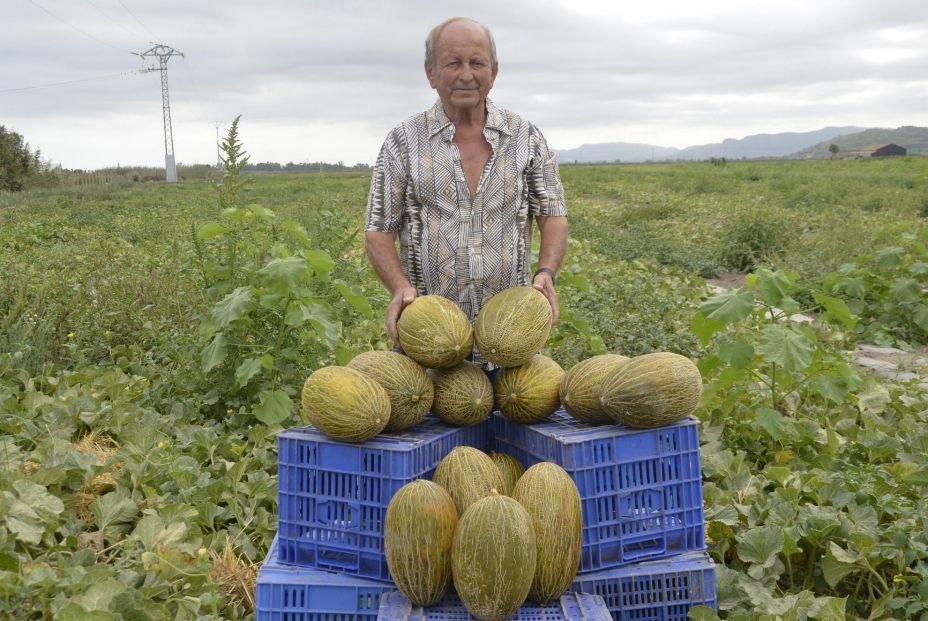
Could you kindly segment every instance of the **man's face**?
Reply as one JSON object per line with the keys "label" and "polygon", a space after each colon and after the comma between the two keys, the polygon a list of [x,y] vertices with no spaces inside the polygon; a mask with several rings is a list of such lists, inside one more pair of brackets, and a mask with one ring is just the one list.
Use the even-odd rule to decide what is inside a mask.
{"label": "man's face", "polygon": [[446,110],[450,114],[469,111],[482,106],[484,101],[493,85],[497,72],[497,67],[491,66],[489,43],[485,32],[479,25],[464,20],[451,23],[442,30],[437,42],[435,52],[435,65],[431,66],[426,62],[425,68],[430,84],[437,92]]}

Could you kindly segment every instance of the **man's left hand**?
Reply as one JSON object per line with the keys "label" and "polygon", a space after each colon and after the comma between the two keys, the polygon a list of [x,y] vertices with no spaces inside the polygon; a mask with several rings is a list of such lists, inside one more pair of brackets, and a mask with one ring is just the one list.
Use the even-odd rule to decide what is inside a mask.
{"label": "man's left hand", "polygon": [[541,272],[534,277],[532,286],[537,290],[543,293],[550,303],[552,311],[552,319],[551,323],[552,327],[559,320],[559,299],[551,276],[545,272]]}

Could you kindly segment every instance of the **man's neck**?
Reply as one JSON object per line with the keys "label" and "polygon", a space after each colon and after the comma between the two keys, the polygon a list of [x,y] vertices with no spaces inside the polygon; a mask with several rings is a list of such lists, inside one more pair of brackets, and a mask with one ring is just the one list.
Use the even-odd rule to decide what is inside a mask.
{"label": "man's neck", "polygon": [[450,111],[443,106],[443,110],[448,118],[454,125],[456,129],[465,128],[477,128],[484,129],[488,114],[485,100],[482,105],[474,108],[464,110],[454,109]]}

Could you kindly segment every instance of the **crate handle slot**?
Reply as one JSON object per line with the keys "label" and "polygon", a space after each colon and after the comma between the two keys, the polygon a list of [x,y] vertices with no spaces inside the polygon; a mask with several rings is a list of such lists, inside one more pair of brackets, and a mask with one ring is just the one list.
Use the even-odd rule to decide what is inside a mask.
{"label": "crate handle slot", "polygon": [[636,541],[622,545],[623,559],[629,561],[644,557],[649,557],[664,553],[666,549],[665,541],[664,537],[656,537],[658,538]]}
{"label": "crate handle slot", "polygon": [[321,565],[342,569],[351,570],[355,570],[359,569],[359,554],[356,552],[351,552],[343,549],[327,548],[320,545],[317,549],[317,562]]}

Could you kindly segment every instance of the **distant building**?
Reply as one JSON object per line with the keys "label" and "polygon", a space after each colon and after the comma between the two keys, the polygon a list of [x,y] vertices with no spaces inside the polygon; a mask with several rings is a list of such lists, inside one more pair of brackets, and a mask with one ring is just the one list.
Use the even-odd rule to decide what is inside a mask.
{"label": "distant building", "polygon": [[844,159],[864,159],[877,157],[898,156],[904,156],[908,154],[906,148],[893,143],[873,145],[857,150],[847,151],[840,154]]}

